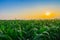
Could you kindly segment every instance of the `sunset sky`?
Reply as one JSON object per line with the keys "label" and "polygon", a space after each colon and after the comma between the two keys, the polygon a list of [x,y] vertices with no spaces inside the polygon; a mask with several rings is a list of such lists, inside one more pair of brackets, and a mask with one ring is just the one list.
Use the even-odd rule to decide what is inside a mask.
{"label": "sunset sky", "polygon": [[56,18],[60,19],[60,0],[0,0],[0,19],[49,19]]}

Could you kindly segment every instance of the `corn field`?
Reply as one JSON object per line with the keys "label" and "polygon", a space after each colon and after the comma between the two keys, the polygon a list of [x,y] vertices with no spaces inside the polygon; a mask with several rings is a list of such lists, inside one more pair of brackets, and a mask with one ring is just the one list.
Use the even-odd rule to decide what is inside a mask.
{"label": "corn field", "polygon": [[0,20],[0,40],[60,40],[60,20]]}

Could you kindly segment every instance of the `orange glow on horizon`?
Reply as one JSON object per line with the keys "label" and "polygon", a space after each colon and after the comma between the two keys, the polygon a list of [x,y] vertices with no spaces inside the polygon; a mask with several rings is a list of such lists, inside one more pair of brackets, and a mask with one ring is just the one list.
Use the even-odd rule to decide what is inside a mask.
{"label": "orange glow on horizon", "polygon": [[54,13],[50,13],[50,14],[45,15],[47,14],[42,14],[41,17],[43,19],[55,19],[58,15]]}
{"label": "orange glow on horizon", "polygon": [[26,19],[54,19],[60,15],[60,14],[51,13],[49,14],[41,13],[43,14],[38,14],[26,16]]}
{"label": "orange glow on horizon", "polygon": [[42,13],[36,13],[32,15],[32,14],[23,15],[23,16],[18,15],[17,18],[20,19],[20,18],[25,19],[29,19],[27,20],[32,19],[57,19],[55,18],[60,17],[60,14],[59,13],[49,12],[46,12]]}

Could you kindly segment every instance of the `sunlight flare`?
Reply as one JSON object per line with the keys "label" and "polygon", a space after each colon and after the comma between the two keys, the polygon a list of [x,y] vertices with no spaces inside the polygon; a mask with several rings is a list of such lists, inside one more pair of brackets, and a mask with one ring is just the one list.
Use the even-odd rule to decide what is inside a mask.
{"label": "sunlight flare", "polygon": [[45,14],[47,16],[49,16],[51,13],[47,11]]}

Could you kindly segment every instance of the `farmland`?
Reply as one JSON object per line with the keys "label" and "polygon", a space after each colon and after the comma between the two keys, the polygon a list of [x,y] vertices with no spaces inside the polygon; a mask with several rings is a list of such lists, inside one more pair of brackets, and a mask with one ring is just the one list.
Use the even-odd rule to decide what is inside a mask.
{"label": "farmland", "polygon": [[60,20],[0,20],[0,40],[60,40]]}

